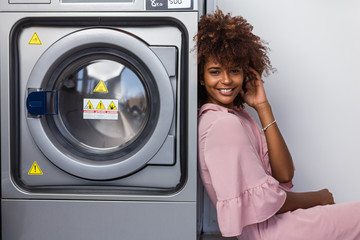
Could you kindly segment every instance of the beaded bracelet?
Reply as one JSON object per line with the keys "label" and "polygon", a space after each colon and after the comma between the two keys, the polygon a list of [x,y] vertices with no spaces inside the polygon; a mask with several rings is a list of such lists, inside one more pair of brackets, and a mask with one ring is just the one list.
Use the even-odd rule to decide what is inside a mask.
{"label": "beaded bracelet", "polygon": [[265,132],[267,128],[274,124],[275,122],[276,124],[276,120],[275,120],[269,124],[262,129],[263,132]]}

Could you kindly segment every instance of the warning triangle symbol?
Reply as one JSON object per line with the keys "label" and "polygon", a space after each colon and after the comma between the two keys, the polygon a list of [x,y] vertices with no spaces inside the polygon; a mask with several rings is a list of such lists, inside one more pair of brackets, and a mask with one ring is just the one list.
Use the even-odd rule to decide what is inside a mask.
{"label": "warning triangle symbol", "polygon": [[36,32],[35,31],[32,37],[29,42],[30,45],[42,45],[42,42],[41,42],[39,37],[38,36]]}
{"label": "warning triangle symbol", "polygon": [[116,106],[113,101],[112,101],[108,108],[108,110],[117,110]]}
{"label": "warning triangle symbol", "polygon": [[94,109],[94,108],[91,102],[90,103],[90,99],[85,107],[85,109]]}
{"label": "warning triangle symbol", "polygon": [[93,91],[94,92],[108,93],[108,90],[103,80],[101,80],[97,85]]}
{"label": "warning triangle symbol", "polygon": [[96,108],[96,109],[100,109],[105,110],[105,108],[102,102],[103,101],[100,101]]}
{"label": "warning triangle symbol", "polygon": [[31,167],[28,173],[28,175],[43,175],[43,173],[38,165],[36,161],[35,160]]}

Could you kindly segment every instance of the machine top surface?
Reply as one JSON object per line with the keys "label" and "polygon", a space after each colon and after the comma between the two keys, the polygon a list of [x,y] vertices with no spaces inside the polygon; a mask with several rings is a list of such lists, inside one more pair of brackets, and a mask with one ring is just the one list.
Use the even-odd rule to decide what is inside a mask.
{"label": "machine top surface", "polygon": [[0,12],[34,12],[51,11],[49,12],[58,11],[65,11],[69,12],[74,11],[104,11],[108,12],[135,11],[198,11],[198,0],[0,0]]}

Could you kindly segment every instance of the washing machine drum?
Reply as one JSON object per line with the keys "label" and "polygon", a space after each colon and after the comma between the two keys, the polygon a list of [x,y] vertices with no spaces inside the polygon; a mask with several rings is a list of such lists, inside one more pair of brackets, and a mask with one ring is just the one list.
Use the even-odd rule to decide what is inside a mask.
{"label": "washing machine drum", "polygon": [[174,95],[169,77],[162,63],[147,44],[130,34],[116,29],[92,28],[77,31],[65,36],[57,41],[44,52],[37,62],[30,75],[26,89],[27,123],[34,140],[45,156],[57,166],[67,172],[82,178],[98,180],[113,179],[128,175],[138,170],[146,165],[161,147],[168,135],[173,121],[174,111]]}

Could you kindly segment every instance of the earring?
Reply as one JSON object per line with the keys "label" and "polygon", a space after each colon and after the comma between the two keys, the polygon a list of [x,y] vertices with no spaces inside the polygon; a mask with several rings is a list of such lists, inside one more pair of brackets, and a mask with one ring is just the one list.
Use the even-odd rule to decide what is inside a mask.
{"label": "earring", "polygon": [[205,86],[204,81],[200,81],[200,85],[204,86],[204,84]]}

